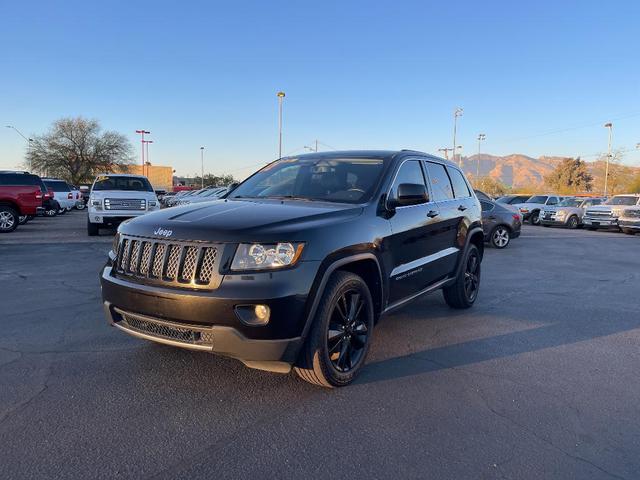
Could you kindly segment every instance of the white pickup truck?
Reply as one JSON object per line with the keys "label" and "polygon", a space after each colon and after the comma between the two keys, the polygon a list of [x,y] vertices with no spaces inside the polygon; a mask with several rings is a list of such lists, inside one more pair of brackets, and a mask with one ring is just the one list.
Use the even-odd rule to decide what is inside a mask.
{"label": "white pickup truck", "polygon": [[147,178],[143,176],[126,174],[106,174],[97,176],[91,188],[88,205],[88,216],[87,231],[89,236],[98,235],[101,227],[116,225],[127,219],[145,214],[160,209],[159,203],[153,188]]}

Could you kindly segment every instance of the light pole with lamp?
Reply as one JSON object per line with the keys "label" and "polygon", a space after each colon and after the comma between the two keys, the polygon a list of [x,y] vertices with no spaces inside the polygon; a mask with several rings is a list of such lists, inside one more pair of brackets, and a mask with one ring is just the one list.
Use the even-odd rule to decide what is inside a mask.
{"label": "light pole with lamp", "polygon": [[609,122],[604,125],[604,127],[609,129],[608,142],[608,150],[606,162],[605,172],[604,195],[606,198],[608,191],[608,183],[609,167],[609,163],[611,159],[612,139],[612,124],[613,123]]}
{"label": "light pole with lamp", "polygon": [[278,105],[279,111],[278,115],[279,135],[279,150],[278,159],[282,158],[282,126],[283,122],[282,118],[283,106],[283,100],[285,96],[285,92],[281,91],[277,92],[278,101]]}
{"label": "light pole with lamp", "polygon": [[[29,138],[22,134],[22,132],[12,125],[6,125],[6,128],[12,129],[17,133],[27,142],[28,150],[31,151],[33,139]],[[29,164],[29,169],[31,170],[30,166]]]}
{"label": "light pole with lamp", "polygon": [[205,147],[203,146],[200,147],[201,155],[201,188],[204,188],[204,151]]}
{"label": "light pole with lamp", "polygon": [[144,176],[145,159],[144,161],[145,153],[145,141],[144,136],[145,134],[149,134],[152,132],[143,129],[134,131],[138,134],[141,134],[141,148],[142,146],[141,155],[141,161],[142,173]]}
{"label": "light pole with lamp", "polygon": [[486,139],[486,135],[482,133],[480,133],[477,138],[478,142],[478,154],[477,165],[476,178],[479,178],[480,168],[480,162],[481,142]]}
{"label": "light pole with lamp", "polygon": [[[453,160],[455,163],[456,147],[456,143],[457,123],[457,118],[463,115],[463,110],[461,107],[457,107],[454,112],[454,117],[453,138]],[[460,162],[461,164],[461,159],[459,162],[459,167],[461,167]]]}
{"label": "light pole with lamp", "polygon": [[[149,145],[151,143],[155,143],[151,140],[144,140],[143,142],[146,147],[146,160],[143,166],[143,173],[142,171],[143,176],[144,176],[148,176],[149,170],[148,166],[150,166]],[[144,168],[146,165],[147,167],[147,174],[145,175]]]}

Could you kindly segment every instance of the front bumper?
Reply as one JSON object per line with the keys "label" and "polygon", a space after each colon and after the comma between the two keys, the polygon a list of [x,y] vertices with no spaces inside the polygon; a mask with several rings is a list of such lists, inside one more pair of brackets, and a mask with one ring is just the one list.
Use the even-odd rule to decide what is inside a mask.
{"label": "front bumper", "polygon": [[602,218],[594,217],[588,217],[584,216],[582,221],[585,226],[590,227],[604,227],[602,228],[611,227],[618,227],[618,219],[614,217],[606,217]]}
{"label": "front bumper", "polygon": [[[282,372],[288,371],[295,361],[303,341],[302,336],[307,318],[307,300],[320,262],[302,262],[295,268],[285,271],[243,275],[225,275],[218,288],[204,291],[146,285],[127,281],[127,278],[113,277],[111,266],[107,265],[102,272],[101,283],[105,314],[112,325],[134,336],[187,349],[207,351],[238,359],[250,367]],[[262,326],[252,326],[244,324],[236,313],[236,305],[267,304],[271,312],[269,324]]]}
{"label": "front bumper", "polygon": [[639,230],[640,232],[640,219],[636,220],[624,219],[619,219],[618,222],[618,226],[627,229],[635,230]]}

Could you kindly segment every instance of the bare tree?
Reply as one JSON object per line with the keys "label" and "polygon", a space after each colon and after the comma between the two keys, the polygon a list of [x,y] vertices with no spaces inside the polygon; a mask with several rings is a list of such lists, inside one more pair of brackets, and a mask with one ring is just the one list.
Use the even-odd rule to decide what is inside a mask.
{"label": "bare tree", "polygon": [[43,135],[35,136],[27,155],[27,163],[31,169],[53,176],[60,177],[75,184],[92,180],[96,174],[122,170],[132,163],[132,148],[130,143],[124,135],[113,131],[102,131],[98,121],[78,117],[74,118],[63,118],[54,122],[49,132]]}

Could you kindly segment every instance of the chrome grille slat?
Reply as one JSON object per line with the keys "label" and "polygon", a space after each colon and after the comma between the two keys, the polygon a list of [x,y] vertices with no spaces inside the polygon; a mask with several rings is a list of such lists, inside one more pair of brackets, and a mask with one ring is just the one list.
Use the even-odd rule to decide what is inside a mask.
{"label": "chrome grille slat", "polygon": [[186,242],[147,238],[135,237],[123,235],[117,248],[114,272],[116,276],[121,275],[125,277],[137,279],[145,283],[165,285],[176,287],[200,289],[211,289],[216,288],[220,278],[214,275],[216,270],[217,251],[218,247],[210,244],[201,244],[194,242]]}
{"label": "chrome grille slat", "polygon": [[104,201],[105,210],[146,210],[146,199],[128,199],[110,198],[106,198]]}

